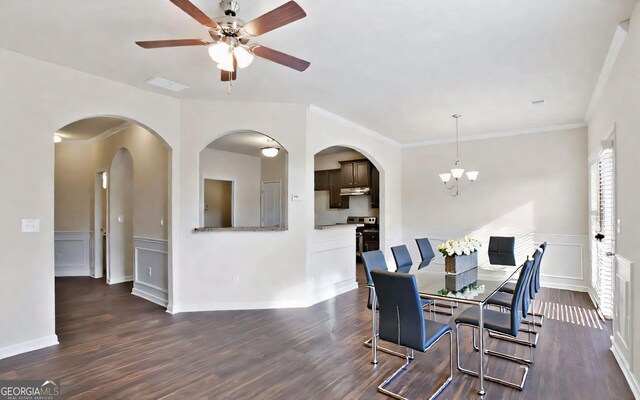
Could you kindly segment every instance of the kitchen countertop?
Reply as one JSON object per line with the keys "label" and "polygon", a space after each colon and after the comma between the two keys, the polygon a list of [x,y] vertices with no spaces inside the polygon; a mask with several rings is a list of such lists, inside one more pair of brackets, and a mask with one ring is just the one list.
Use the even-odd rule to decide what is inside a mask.
{"label": "kitchen countertop", "polygon": [[286,227],[281,227],[227,227],[223,228],[219,227],[198,227],[193,229],[193,233],[208,232],[262,232],[285,231],[289,229]]}
{"label": "kitchen countertop", "polygon": [[365,226],[362,224],[357,224],[337,223],[339,224],[323,225],[315,225],[315,229],[318,230],[322,230],[338,228],[343,227],[358,227]]}

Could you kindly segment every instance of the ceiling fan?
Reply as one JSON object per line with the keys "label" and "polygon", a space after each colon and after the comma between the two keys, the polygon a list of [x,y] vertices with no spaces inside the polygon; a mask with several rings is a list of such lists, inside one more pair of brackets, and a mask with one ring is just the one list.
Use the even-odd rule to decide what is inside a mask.
{"label": "ceiling fan", "polygon": [[214,20],[209,17],[188,0],[169,0],[208,29],[211,41],[199,39],[184,39],[145,41],[136,41],[137,45],[146,49],[189,46],[208,46],[209,55],[217,63],[217,67],[221,70],[221,81],[236,81],[238,68],[244,68],[250,65],[255,55],[302,72],[310,66],[309,62],[255,43],[249,43],[253,38],[281,27],[305,17],[307,13],[294,1],[290,1],[247,23],[235,16],[239,9],[239,3],[235,0],[220,0],[220,6],[223,10],[225,15]]}

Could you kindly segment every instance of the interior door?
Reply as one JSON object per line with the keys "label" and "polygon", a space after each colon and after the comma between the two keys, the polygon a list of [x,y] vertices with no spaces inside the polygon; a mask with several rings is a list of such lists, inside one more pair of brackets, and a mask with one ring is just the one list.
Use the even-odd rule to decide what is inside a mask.
{"label": "interior door", "polygon": [[273,227],[281,225],[281,194],[280,181],[273,181],[271,182],[262,182],[261,195],[261,226],[266,227]]}

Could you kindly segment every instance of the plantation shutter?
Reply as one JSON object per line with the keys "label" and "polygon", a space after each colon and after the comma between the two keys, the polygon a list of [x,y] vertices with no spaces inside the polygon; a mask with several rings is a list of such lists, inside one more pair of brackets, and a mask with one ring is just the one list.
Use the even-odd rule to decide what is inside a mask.
{"label": "plantation shutter", "polygon": [[592,284],[597,296],[598,305],[605,317],[612,318],[613,314],[613,299],[614,259],[613,255],[615,248],[614,193],[614,158],[613,149],[604,149],[599,156],[593,171],[595,176],[593,181],[595,185],[592,195],[592,226],[594,230],[593,235],[600,234],[605,236],[602,240],[594,240],[592,248]]}

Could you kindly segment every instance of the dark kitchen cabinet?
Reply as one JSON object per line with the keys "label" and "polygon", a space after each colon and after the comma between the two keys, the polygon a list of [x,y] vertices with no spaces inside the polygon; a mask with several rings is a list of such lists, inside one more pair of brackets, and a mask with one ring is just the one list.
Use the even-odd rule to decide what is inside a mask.
{"label": "dark kitchen cabinet", "polygon": [[354,161],[341,161],[341,172],[342,186],[343,188],[366,187],[370,187],[370,179],[369,175],[370,163],[368,160],[356,160]]}
{"label": "dark kitchen cabinet", "polygon": [[370,190],[371,208],[379,208],[380,198],[379,172],[375,166],[371,165],[370,176]]}
{"label": "dark kitchen cabinet", "polygon": [[349,209],[349,196],[341,196],[340,193],[342,185],[341,182],[341,169],[337,169],[335,170],[329,170],[328,173],[329,197],[329,208]]}
{"label": "dark kitchen cabinet", "polygon": [[320,170],[314,172],[314,191],[328,190],[330,189],[329,184],[329,170]]}

